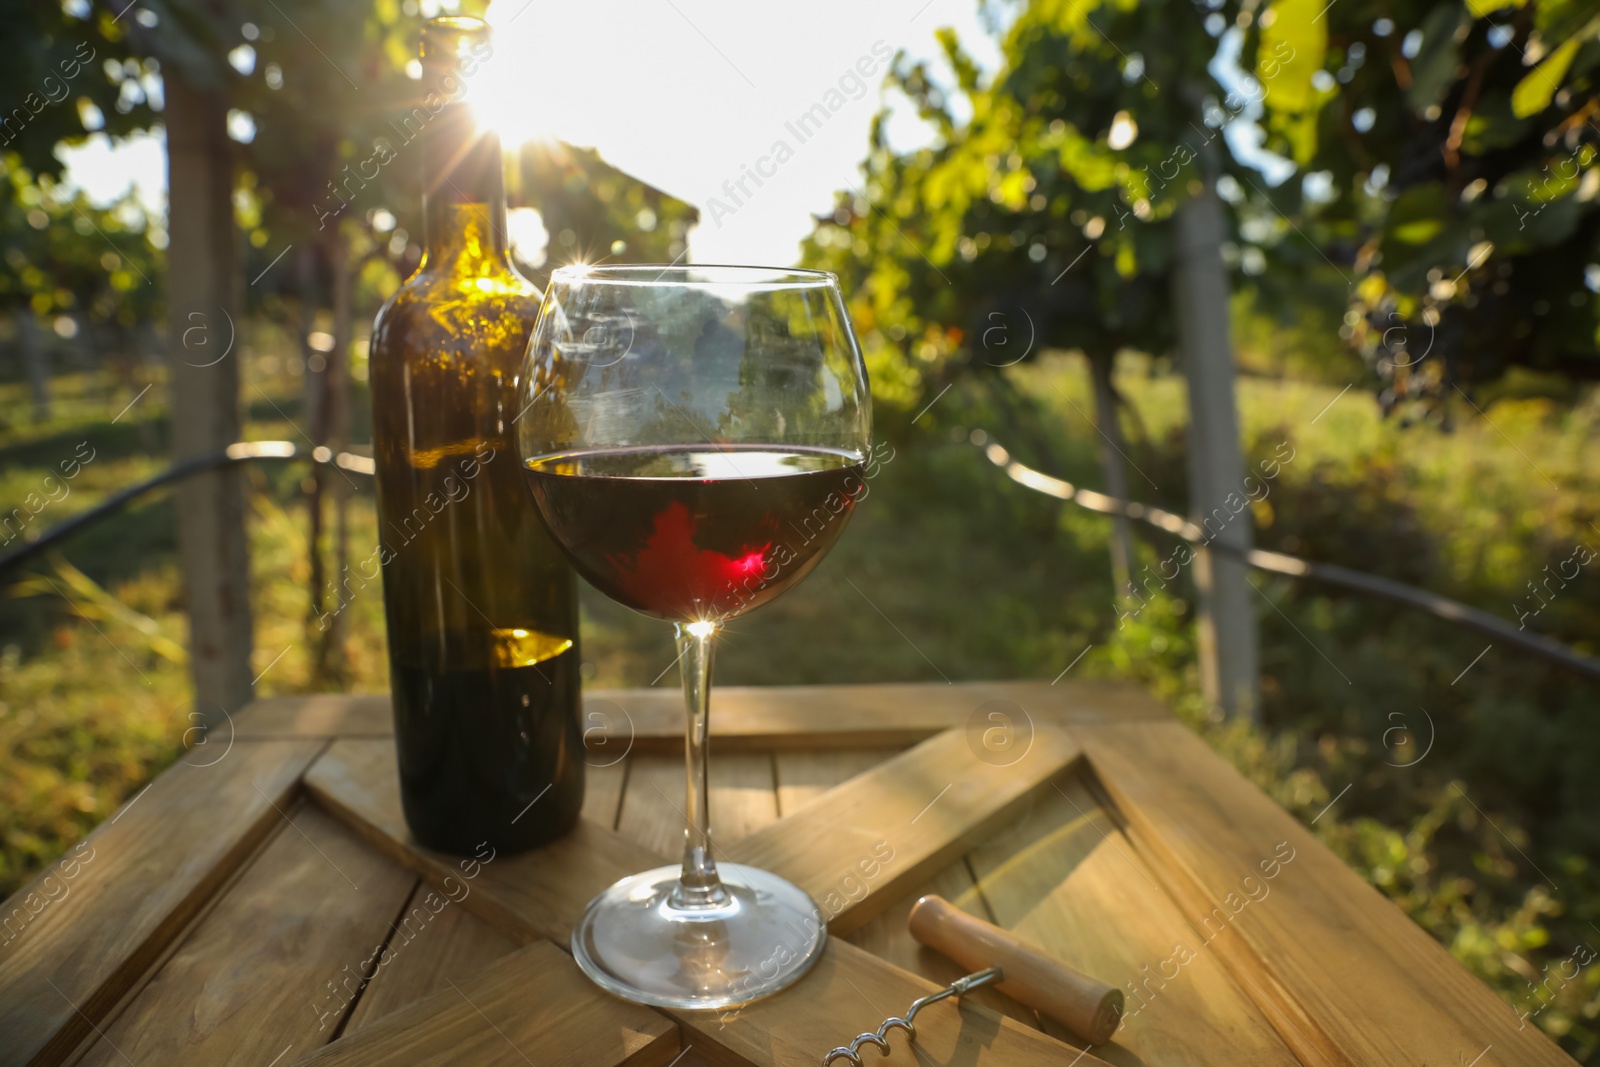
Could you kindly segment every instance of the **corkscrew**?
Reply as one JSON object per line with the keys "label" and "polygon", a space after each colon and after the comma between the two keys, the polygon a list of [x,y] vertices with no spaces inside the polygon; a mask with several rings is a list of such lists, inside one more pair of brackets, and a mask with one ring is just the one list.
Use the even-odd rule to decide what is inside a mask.
{"label": "corkscrew", "polygon": [[904,1030],[910,1040],[915,1040],[914,1019],[921,1009],[933,1003],[952,997],[958,997],[972,990],[1004,979],[1004,971],[997,966],[959,978],[944,989],[917,999],[911,1004],[904,1017],[890,1017],[874,1032],[866,1032],[859,1035],[847,1046],[836,1047],[826,1054],[822,1062],[823,1067],[830,1067],[836,1060],[843,1059],[853,1067],[862,1067],[863,1061],[858,1051],[864,1045],[875,1045],[886,1055],[891,1051],[886,1037],[896,1028]]}
{"label": "corkscrew", "polygon": [[988,967],[959,979],[947,987],[914,1001],[903,1018],[889,1018],[874,1032],[862,1033],[849,1045],[833,1049],[823,1058],[823,1067],[842,1059],[854,1067],[862,1067],[861,1046],[875,1044],[886,1056],[890,1050],[887,1038],[894,1029],[902,1029],[915,1042],[914,1018],[924,1006],[992,984],[1009,996],[1059,1022],[1092,1044],[1108,1042],[1120,1025],[1125,999],[1122,991],[1086,975],[1038,950],[1013,934],[966,913],[934,894],[920,898],[910,912],[907,924],[914,940],[946,955],[964,967]]}

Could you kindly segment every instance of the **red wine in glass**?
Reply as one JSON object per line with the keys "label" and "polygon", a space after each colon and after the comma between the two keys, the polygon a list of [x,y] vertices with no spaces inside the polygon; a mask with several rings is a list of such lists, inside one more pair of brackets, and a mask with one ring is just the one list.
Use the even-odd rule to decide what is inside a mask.
{"label": "red wine in glass", "polygon": [[809,573],[837,539],[865,488],[862,456],[844,451],[793,446],[742,445],[662,446],[579,451],[533,460],[526,465],[531,488],[551,531],[580,573],[606,595],[642,613],[675,622],[724,620],[775,598]]}

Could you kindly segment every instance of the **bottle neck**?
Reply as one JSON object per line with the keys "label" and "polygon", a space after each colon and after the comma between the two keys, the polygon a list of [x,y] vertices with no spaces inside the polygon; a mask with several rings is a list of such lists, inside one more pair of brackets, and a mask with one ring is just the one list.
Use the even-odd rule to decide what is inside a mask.
{"label": "bottle neck", "polygon": [[497,135],[479,130],[465,103],[448,103],[433,120],[423,140],[425,240],[425,267],[474,262],[496,265],[507,264],[506,207],[502,173],[501,143]]}

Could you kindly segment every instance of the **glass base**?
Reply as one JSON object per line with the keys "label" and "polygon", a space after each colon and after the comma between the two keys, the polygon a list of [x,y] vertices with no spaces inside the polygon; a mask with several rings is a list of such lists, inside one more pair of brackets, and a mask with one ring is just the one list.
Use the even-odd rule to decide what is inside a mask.
{"label": "glass base", "polygon": [[820,909],[802,889],[768,871],[730,863],[717,867],[726,893],[723,903],[702,907],[681,907],[673,902],[682,867],[664,866],[621,879],[593,899],[573,932],[571,946],[577,963],[596,984],[623,999],[648,1005],[693,1010],[735,1007],[782,990],[800,979],[820,956],[826,940],[826,925]]}

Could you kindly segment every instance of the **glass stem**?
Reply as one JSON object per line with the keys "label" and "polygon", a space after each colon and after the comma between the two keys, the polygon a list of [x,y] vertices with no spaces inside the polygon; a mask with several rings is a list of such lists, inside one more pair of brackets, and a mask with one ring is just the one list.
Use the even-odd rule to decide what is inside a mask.
{"label": "glass stem", "polygon": [[679,907],[716,907],[726,902],[727,895],[720,881],[713,857],[709,814],[708,719],[715,627],[710,622],[674,625],[686,706],[687,821],[680,884],[673,894],[672,903]]}

